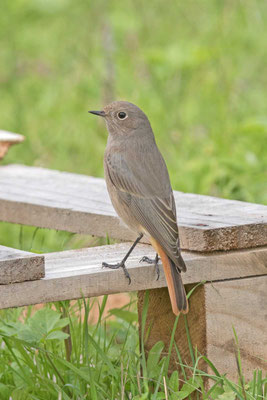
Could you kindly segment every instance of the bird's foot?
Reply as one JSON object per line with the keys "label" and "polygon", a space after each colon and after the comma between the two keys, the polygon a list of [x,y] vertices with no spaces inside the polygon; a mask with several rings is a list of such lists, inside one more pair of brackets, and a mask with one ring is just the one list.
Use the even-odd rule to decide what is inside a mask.
{"label": "bird's foot", "polygon": [[122,268],[124,272],[125,276],[129,281],[129,286],[131,283],[131,278],[129,273],[126,267],[124,262],[120,262],[115,264],[109,264],[105,262],[103,262],[102,265],[103,268],[117,269]]}
{"label": "bird's foot", "polygon": [[156,270],[157,278],[156,280],[159,280],[160,275],[160,271],[158,263],[159,261],[158,253],[155,258],[156,259],[152,259],[146,256],[144,256],[139,260],[140,264],[141,262],[145,262],[149,264],[153,264],[154,265]]}
{"label": "bird's foot", "polygon": [[139,261],[139,263],[144,262],[148,263],[149,264],[154,264],[155,260],[156,259],[152,259],[146,256],[143,256]]}

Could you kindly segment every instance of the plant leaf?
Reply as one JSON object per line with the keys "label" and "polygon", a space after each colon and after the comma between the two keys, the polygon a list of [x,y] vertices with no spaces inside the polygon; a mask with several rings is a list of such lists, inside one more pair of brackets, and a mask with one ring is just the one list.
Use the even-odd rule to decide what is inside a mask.
{"label": "plant leaf", "polygon": [[108,311],[110,314],[115,316],[129,323],[136,322],[138,321],[137,313],[126,310],[116,309],[112,309]]}
{"label": "plant leaf", "polygon": [[164,348],[164,343],[161,341],[159,341],[153,346],[149,352],[147,360],[147,366],[148,376],[151,378],[158,374],[159,370],[159,365],[158,365],[161,355],[162,352]]}
{"label": "plant leaf", "polygon": [[56,330],[51,332],[47,335],[46,339],[48,340],[52,340],[56,339],[61,340],[67,339],[69,336],[70,335],[66,333],[59,330]]}

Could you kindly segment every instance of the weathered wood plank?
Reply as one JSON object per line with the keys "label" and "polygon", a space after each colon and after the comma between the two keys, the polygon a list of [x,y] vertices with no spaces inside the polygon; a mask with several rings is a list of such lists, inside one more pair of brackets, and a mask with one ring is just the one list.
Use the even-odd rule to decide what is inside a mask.
{"label": "weathered wood plank", "polygon": [[[2,286],[0,293],[0,308],[6,308],[55,301],[81,298],[82,296],[91,297],[107,294],[165,287],[166,283],[162,268],[159,280],[157,282],[155,270],[151,265],[139,262],[140,258],[145,255],[152,257],[154,252],[151,246],[142,244],[138,245],[127,262],[127,267],[132,279],[131,286],[125,278],[122,270],[103,269],[100,264],[104,261],[115,263],[121,260],[129,248],[130,243],[113,245],[45,254],[45,278],[38,281],[26,282]],[[188,269],[187,273],[182,275],[185,284],[199,282],[203,280],[214,281],[233,278],[266,274],[267,258],[267,249],[262,248],[255,250],[247,250],[231,252],[224,254],[214,254],[204,255],[187,252],[183,253]]]}
{"label": "weathered wood plank", "polygon": [[[247,380],[252,379],[253,370],[258,368],[262,370],[264,375],[267,371],[267,343],[266,339],[267,323],[266,305],[267,301],[267,275],[242,279],[236,279],[205,284],[197,288],[190,298],[190,311],[187,317],[192,346],[197,349],[200,354],[205,355],[215,364],[218,371],[222,373],[227,372],[227,378],[238,381],[238,372],[235,355],[235,344],[233,328],[235,328],[238,338],[242,362],[242,371]],[[150,290],[149,295],[149,307],[147,316],[146,327],[151,331],[145,346],[147,352],[161,339],[165,344],[165,351],[167,351],[175,318],[171,308],[168,292],[166,288]],[[180,315],[175,336],[175,341],[185,365],[193,366],[189,350],[184,323],[184,317]],[[145,292],[141,290],[138,294],[138,304],[139,322],[141,319]],[[179,363],[175,349],[173,349],[169,371],[179,368]],[[199,369],[212,373],[206,363],[200,360]],[[187,292],[192,286],[185,285]],[[188,375],[193,371],[186,368]]]}
{"label": "weathered wood plank", "polygon": [[205,285],[206,313],[207,329],[207,355],[209,359],[213,361],[219,371],[227,371],[236,382],[238,378],[238,373],[235,355],[235,343],[233,331],[233,327],[235,328],[238,338],[242,362],[242,371],[247,379],[252,379],[253,370],[257,368],[262,370],[264,375],[267,371],[267,342],[266,338],[267,328],[267,276],[237,280],[232,280]]}
{"label": "weathered wood plank", "polygon": [[[108,235],[113,238],[125,240],[135,240],[135,235],[126,228],[119,220],[111,204],[103,179],[33,167],[11,165],[0,167],[0,220],[42,227],[101,236]],[[260,205],[222,199],[206,196],[174,192],[177,207],[179,228],[182,248],[194,251],[212,251],[247,248],[267,245],[267,207]]]}
{"label": "weathered wood plank", "polygon": [[[26,281],[39,279],[44,277],[45,270],[44,265],[44,256],[31,253],[3,246],[0,245],[0,285],[4,285],[17,282],[22,282]],[[0,291],[1,293],[1,286]]]}
{"label": "weathered wood plank", "polygon": [[11,145],[19,143],[23,141],[24,141],[25,137],[22,135],[5,131],[1,130],[0,131],[0,160],[4,157],[8,150]]}

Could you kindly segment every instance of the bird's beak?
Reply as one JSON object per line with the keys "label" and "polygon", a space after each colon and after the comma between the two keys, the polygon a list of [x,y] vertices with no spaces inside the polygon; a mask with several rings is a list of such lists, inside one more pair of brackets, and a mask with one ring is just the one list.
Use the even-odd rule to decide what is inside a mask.
{"label": "bird's beak", "polygon": [[104,111],[87,111],[90,113],[98,116],[105,117],[106,115]]}

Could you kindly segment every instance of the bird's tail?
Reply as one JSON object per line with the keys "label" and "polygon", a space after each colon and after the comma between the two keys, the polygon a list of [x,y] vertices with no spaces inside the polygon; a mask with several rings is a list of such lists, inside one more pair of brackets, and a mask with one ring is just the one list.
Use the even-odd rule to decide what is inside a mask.
{"label": "bird's tail", "polygon": [[[170,284],[174,286],[174,294],[173,298],[171,297],[172,308],[174,313],[177,315],[181,312],[184,314],[187,314],[189,310],[188,300],[187,299],[185,289],[182,280],[181,274],[172,260],[168,257],[169,265],[167,268],[169,268],[171,272],[171,278],[172,282]],[[167,267],[164,267],[164,272],[166,268]],[[169,282],[167,281],[168,285],[169,288],[169,286]],[[165,274],[166,276],[166,271]],[[166,278],[167,279],[167,275]]]}
{"label": "bird's tail", "polygon": [[[177,316],[180,312],[184,314],[188,313],[189,309],[188,303],[180,272],[176,265],[174,263],[167,255],[159,243],[154,239],[150,238],[152,244],[155,249],[158,253],[161,259],[166,279],[173,312]],[[182,256],[180,256],[183,262],[184,266],[182,269],[185,270],[186,268]]]}

